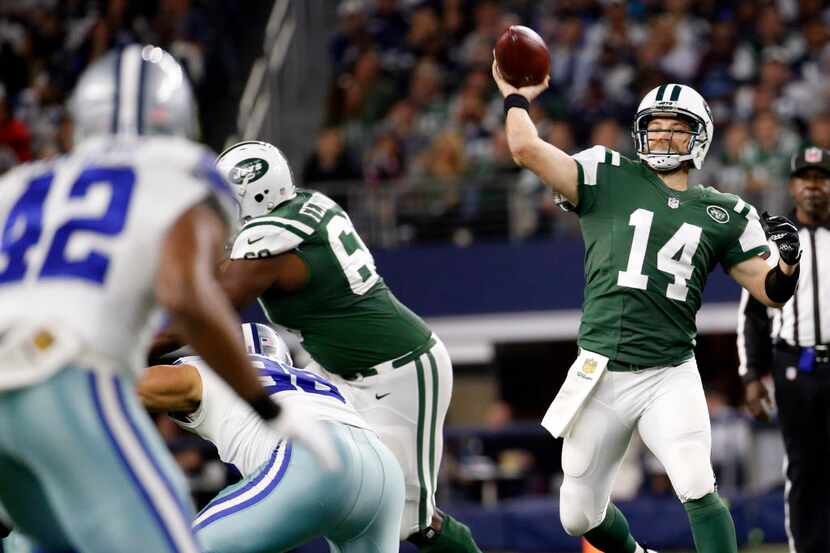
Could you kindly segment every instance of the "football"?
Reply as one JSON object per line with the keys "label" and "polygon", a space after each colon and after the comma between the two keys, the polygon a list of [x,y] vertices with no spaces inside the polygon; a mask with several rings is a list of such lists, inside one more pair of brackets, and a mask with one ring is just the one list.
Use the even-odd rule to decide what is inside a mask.
{"label": "football", "polygon": [[550,67],[550,56],[546,45],[540,35],[528,27],[519,25],[513,25],[503,32],[495,45],[495,57],[499,70],[506,81],[517,88],[541,83],[549,73]]}

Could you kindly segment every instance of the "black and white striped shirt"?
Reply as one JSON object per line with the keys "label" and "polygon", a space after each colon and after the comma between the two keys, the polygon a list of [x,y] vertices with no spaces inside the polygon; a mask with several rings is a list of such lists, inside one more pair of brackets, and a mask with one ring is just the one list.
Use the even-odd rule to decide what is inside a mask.
{"label": "black and white striped shirt", "polygon": [[[830,225],[803,226],[797,222],[802,251],[799,282],[795,294],[781,309],[769,309],[743,290],[739,312],[738,329],[739,374],[745,379],[754,378],[769,371],[773,343],[779,342],[791,346],[809,347],[830,343]],[[777,263],[777,249],[771,244],[773,255],[769,261]]]}

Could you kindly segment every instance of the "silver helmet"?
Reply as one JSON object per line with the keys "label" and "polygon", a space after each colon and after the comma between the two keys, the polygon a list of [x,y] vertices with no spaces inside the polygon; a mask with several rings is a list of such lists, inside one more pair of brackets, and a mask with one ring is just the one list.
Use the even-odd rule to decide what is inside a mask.
{"label": "silver helmet", "polygon": [[293,363],[289,348],[282,338],[271,328],[263,324],[255,323],[242,323],[242,329],[246,350],[250,354],[258,354],[291,366]]}
{"label": "silver helmet", "polygon": [[146,134],[178,135],[194,138],[198,129],[195,101],[187,77],[178,62],[167,52],[157,46],[134,44],[111,51],[88,67],[81,76],[70,98],[69,107],[73,119],[76,143],[93,135],[109,134],[139,135]]}

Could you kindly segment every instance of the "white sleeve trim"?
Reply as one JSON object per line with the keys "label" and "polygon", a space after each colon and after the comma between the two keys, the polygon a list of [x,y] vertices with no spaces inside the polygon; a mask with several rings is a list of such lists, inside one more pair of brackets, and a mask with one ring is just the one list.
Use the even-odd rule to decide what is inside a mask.
{"label": "white sleeve trim", "polygon": [[[595,186],[597,182],[598,164],[604,162],[606,154],[606,147],[598,145],[573,155],[573,158],[582,166],[584,178],[583,185]],[[619,154],[617,154],[619,161]]]}
{"label": "white sleeve trim", "polygon": [[757,213],[753,208],[747,216],[747,223],[739,239],[742,251],[746,252],[753,249],[767,244],[767,239],[758,219]]}
{"label": "white sleeve trim", "polygon": [[259,225],[241,230],[234,242],[230,257],[232,259],[247,259],[274,256],[295,249],[303,242],[303,238],[288,230],[272,225]]}

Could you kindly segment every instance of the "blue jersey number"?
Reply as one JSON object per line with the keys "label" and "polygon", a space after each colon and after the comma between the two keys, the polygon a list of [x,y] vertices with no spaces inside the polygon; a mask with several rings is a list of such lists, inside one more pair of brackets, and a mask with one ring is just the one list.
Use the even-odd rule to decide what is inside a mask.
{"label": "blue jersey number", "polygon": [[[123,230],[135,182],[135,173],[131,167],[90,167],[81,173],[70,189],[69,199],[84,197],[94,185],[109,186],[111,193],[110,202],[103,214],[98,217],[71,219],[56,230],[39,274],[39,278],[76,278],[103,284],[110,261],[105,254],[93,250],[85,258],[74,260],[67,259],[66,248],[73,233],[83,231],[108,236],[116,236]],[[0,250],[8,259],[6,267],[0,274],[0,284],[10,283],[23,279],[27,271],[26,252],[40,240],[43,228],[42,222],[44,205],[55,174],[50,172],[32,180],[10,212],[3,229]]]}
{"label": "blue jersey number", "polygon": [[252,356],[252,363],[258,370],[260,378],[264,381],[263,386],[268,394],[275,394],[285,391],[302,391],[323,396],[331,397],[345,404],[345,399],[334,385],[314,373],[286,365],[262,356]]}

